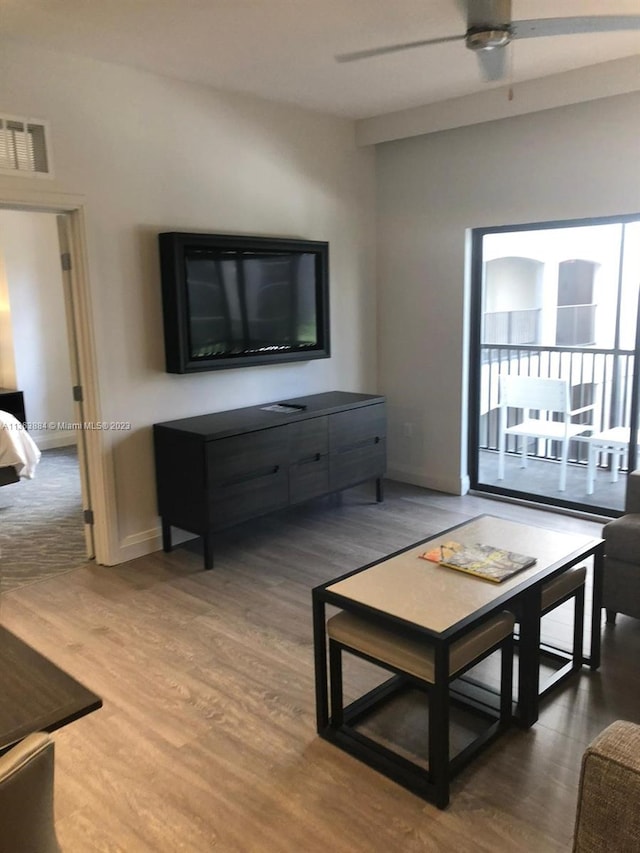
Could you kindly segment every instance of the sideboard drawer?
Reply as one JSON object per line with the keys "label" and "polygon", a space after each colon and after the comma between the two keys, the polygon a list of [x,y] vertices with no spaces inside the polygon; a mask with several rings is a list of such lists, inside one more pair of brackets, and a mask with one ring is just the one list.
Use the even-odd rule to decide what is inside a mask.
{"label": "sideboard drawer", "polygon": [[212,488],[210,493],[209,514],[212,528],[218,530],[240,522],[286,506],[289,500],[288,470],[285,466],[275,465],[270,471],[247,476],[231,484]]}
{"label": "sideboard drawer", "polygon": [[328,418],[324,416],[290,424],[288,428],[290,437],[290,460],[294,463],[308,460],[319,454],[323,455],[328,453],[329,440],[328,435]]}
{"label": "sideboard drawer", "polygon": [[280,427],[253,432],[221,439],[207,444],[207,467],[208,483],[213,486],[231,486],[249,479],[255,479],[269,474],[278,466],[284,470],[288,466],[289,452],[289,424]]}
{"label": "sideboard drawer", "polygon": [[377,436],[369,439],[367,443],[335,453],[330,455],[330,490],[336,491],[364,481],[370,478],[378,478],[384,474],[386,459],[386,440]]}
{"label": "sideboard drawer", "polygon": [[329,423],[330,449],[332,453],[339,452],[362,445],[369,444],[377,438],[378,442],[386,436],[386,420],[384,404],[377,404],[334,414],[330,416]]}
{"label": "sideboard drawer", "polygon": [[290,503],[297,503],[326,494],[329,490],[329,455],[319,453],[314,456],[292,464],[289,470]]}
{"label": "sideboard drawer", "polygon": [[384,403],[368,406],[334,414],[330,418],[330,471],[329,482],[331,491],[340,490],[373,477],[380,478],[384,472],[386,460],[386,420]]}

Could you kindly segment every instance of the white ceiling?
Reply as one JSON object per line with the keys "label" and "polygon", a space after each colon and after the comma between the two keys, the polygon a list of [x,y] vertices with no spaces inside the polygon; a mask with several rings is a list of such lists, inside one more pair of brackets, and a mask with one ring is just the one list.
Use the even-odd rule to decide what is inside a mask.
{"label": "white ceiling", "polygon": [[[453,98],[501,85],[484,83],[479,77],[475,57],[462,41],[421,48],[347,64],[335,63],[335,54],[388,44],[464,33],[465,21],[459,0],[1,0],[0,27],[4,38],[48,49],[79,54],[233,91],[243,92],[354,118],[363,118]],[[517,83],[640,53],[640,31],[519,40],[510,45],[513,82]],[[513,0],[513,19],[600,14],[640,14],[639,0]]]}

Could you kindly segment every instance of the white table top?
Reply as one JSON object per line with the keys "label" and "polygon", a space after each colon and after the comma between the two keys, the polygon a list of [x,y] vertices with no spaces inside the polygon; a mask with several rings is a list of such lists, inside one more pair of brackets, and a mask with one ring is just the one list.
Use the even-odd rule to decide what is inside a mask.
{"label": "white table top", "polygon": [[[533,578],[563,565],[600,544],[603,540],[582,534],[559,532],[489,516],[482,516],[325,587],[327,591],[422,627],[434,633],[442,633],[494,602],[506,593],[524,585]],[[469,545],[482,543],[536,557],[536,564],[499,583],[495,583],[419,558],[420,554],[450,540]]]}
{"label": "white table top", "polygon": [[626,448],[630,440],[630,431],[628,427],[614,427],[592,435],[589,439],[592,443],[615,447],[620,446]]}

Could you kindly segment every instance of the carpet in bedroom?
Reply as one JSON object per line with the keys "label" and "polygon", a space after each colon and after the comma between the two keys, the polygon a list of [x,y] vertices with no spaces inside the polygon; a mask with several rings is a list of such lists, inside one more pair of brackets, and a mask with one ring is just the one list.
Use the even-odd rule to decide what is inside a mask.
{"label": "carpet in bedroom", "polygon": [[0,591],[4,592],[41,581],[79,566],[86,561],[80,478],[76,448],[72,446],[43,451],[35,478],[0,488]]}

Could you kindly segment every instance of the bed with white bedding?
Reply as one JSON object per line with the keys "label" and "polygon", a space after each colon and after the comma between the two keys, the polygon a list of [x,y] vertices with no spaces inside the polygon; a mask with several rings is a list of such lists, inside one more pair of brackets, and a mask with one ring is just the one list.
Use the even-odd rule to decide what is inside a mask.
{"label": "bed with white bedding", "polygon": [[0,486],[18,482],[20,478],[32,479],[41,456],[41,452],[20,421],[12,413],[0,410]]}

